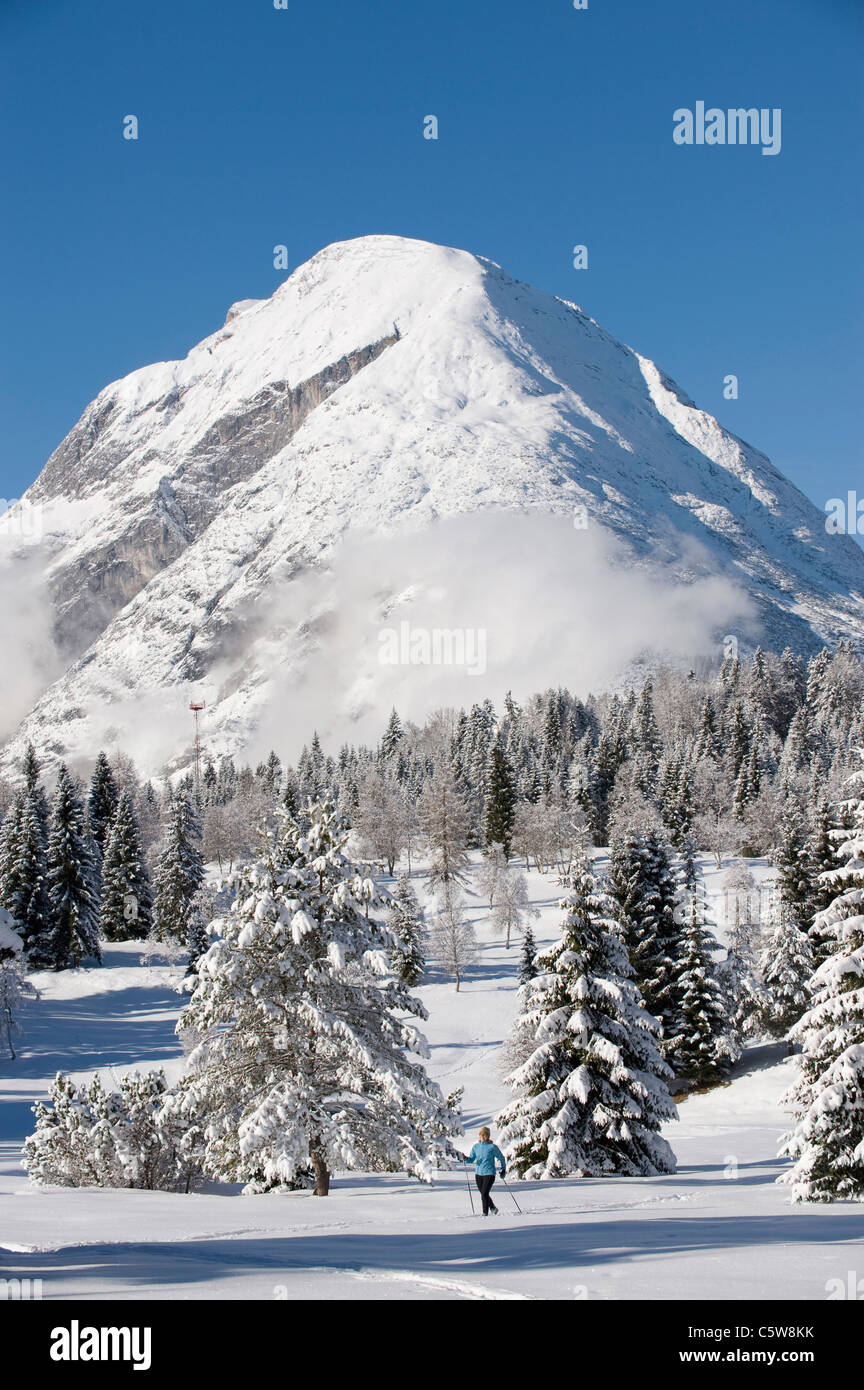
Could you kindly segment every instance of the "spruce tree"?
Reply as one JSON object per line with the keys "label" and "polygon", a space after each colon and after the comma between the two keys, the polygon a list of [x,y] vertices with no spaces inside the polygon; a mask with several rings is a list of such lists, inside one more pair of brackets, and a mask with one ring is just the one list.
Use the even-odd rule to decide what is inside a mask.
{"label": "spruce tree", "polygon": [[677,889],[667,848],[656,829],[648,829],[643,832],[629,831],[612,845],[609,882],[614,914],[620,926],[634,972],[636,985],[648,1011],[662,1022],[664,1036],[674,1029],[675,1001],[673,991],[673,981],[681,951],[681,926],[676,920]]}
{"label": "spruce tree", "polygon": [[784,917],[800,931],[804,932],[809,929],[813,908],[814,884],[811,875],[811,860],[808,847],[806,830],[799,810],[787,796],[787,803],[782,816],[780,831],[780,841],[774,858],[778,874],[778,897]]}
{"label": "spruce tree", "polygon": [[389,971],[387,958],[395,942],[388,930],[366,916],[358,896],[364,882],[360,867],[346,855],[347,829],[327,799],[310,807],[308,832],[285,820],[278,833],[268,833],[261,860],[237,874],[232,909],[220,924],[222,934],[199,963],[196,989],[177,1026],[200,1040],[173,1105],[178,1120],[203,1127],[207,1170],[230,1181],[245,1181],[254,1191],[293,1182],[311,1165],[315,1172],[317,1196],[327,1196],[334,1169],[401,1168],[427,1180],[437,1156],[450,1148],[441,1136],[459,1127],[437,1087],[410,1054],[425,1055],[425,1041],[404,1015],[426,1018],[426,1010]]}
{"label": "spruce tree", "polygon": [[760,1024],[771,1037],[779,1039],[785,1037],[791,1028],[801,1017],[809,1003],[809,983],[814,968],[812,944],[806,932],[800,930],[791,907],[781,901],[776,922],[760,962],[761,986],[758,1016]]}
{"label": "spruce tree", "polygon": [[398,746],[404,735],[403,725],[397,712],[394,707],[391,712],[385,732],[381,740],[381,755],[384,760],[388,760],[396,753]]}
{"label": "spruce tree", "polygon": [[518,979],[520,984],[524,985],[538,974],[538,968],[536,962],[537,949],[530,922],[529,920],[525,926]]}
{"label": "spruce tree", "polygon": [[663,1055],[675,1073],[676,1081],[693,1088],[714,1085],[726,1074],[735,1051],[729,1040],[730,1025],[715,962],[715,954],[718,944],[706,918],[704,899],[700,887],[685,889],[678,913],[682,928],[679,957],[676,961],[669,992],[675,1012],[669,1021],[670,1035],[664,1039]]}
{"label": "spruce tree", "polygon": [[515,813],[516,793],[512,771],[503,748],[497,741],[492,745],[486,769],[486,794],[484,818],[484,843],[487,847],[498,844],[502,847],[505,857],[509,858],[511,854]]}
{"label": "spruce tree", "polygon": [[653,684],[649,676],[642,690],[635,711],[631,726],[633,745],[632,754],[636,768],[636,782],[643,795],[650,798],[655,794],[662,745],[653,706]]}
{"label": "spruce tree", "polygon": [[412,988],[419,984],[425,969],[422,917],[413,888],[409,879],[403,875],[399,879],[394,889],[388,919],[396,943],[391,954],[391,965],[398,979]]}
{"label": "spruce tree", "polygon": [[817,921],[820,937],[833,939],[834,948],[811,979],[809,1008],[793,1029],[790,1037],[801,1044],[798,1082],[784,1099],[797,1119],[796,1128],[786,1137],[780,1154],[795,1160],[794,1167],[780,1179],[792,1186],[796,1201],[861,1200],[864,1195],[864,919],[861,909],[864,898],[864,770],[858,770],[850,781],[851,798],[840,807],[853,824],[837,853],[845,863],[825,876],[838,887],[837,896]]}
{"label": "spruce tree", "polygon": [[33,742],[29,741],[22,762],[22,771],[24,778],[26,791],[31,791],[38,785],[41,768]]}
{"label": "spruce tree", "polygon": [[809,932],[813,949],[814,966],[818,967],[837,946],[831,933],[824,939],[820,935],[822,914],[831,904],[837,894],[837,881],[832,879],[832,872],[837,869],[837,839],[845,840],[846,834],[836,826],[830,802],[823,793],[814,798],[810,820],[810,832],[806,845],[811,896],[808,913],[810,920]]}
{"label": "spruce tree", "polygon": [[674,1154],[659,1132],[662,1123],[677,1116],[667,1086],[672,1074],[661,1058],[657,1044],[658,1024],[643,1008],[622,941],[609,914],[610,902],[598,890],[584,864],[573,869],[561,908],[566,913],[561,941],[537,959],[538,974],[520,990],[521,1012],[515,1031],[533,1030],[534,1049],[508,1079],[517,1099],[496,1118],[509,1167],[522,1178],[610,1175],[646,1176],[675,1171]]}
{"label": "spruce tree", "polygon": [[83,805],[67,768],[63,765],[60,769],[52,810],[47,849],[47,888],[51,914],[50,932],[46,944],[46,954],[53,969],[60,970],[76,966],[91,956],[101,963],[98,935],[99,896],[90,838],[86,829]]}
{"label": "spruce tree", "polygon": [[153,920],[152,936],[159,941],[176,941],[193,949],[190,932],[194,899],[204,881],[203,859],[200,848],[200,829],[191,802],[185,794],[177,794],[169,807],[167,830],[154,885]]}
{"label": "spruce tree", "polygon": [[87,802],[87,822],[94,845],[94,862],[100,869],[109,832],[119,801],[119,791],[106,754],[99,752],[90,783]]}
{"label": "spruce tree", "polygon": [[749,757],[752,739],[752,726],[746,714],[743,702],[737,698],[733,703],[725,741],[727,746],[730,775],[737,780],[743,766],[746,766]]}
{"label": "spruce tree", "polygon": [[710,695],[706,695],[702,709],[701,719],[694,752],[695,761],[707,758],[718,761],[722,753],[722,741],[719,733],[714,705]]}
{"label": "spruce tree", "polygon": [[25,793],[21,790],[14,798],[6,811],[0,831],[0,905],[14,915],[12,904],[18,883],[17,868],[20,852],[21,829],[25,802]]}
{"label": "spruce tree", "polygon": [[43,791],[37,781],[28,777],[25,789],[16,798],[6,818],[0,851],[0,905],[6,908],[17,923],[30,967],[38,969],[51,964],[50,936],[52,923],[51,908],[47,890],[47,857],[48,811]]}
{"label": "spruce tree", "polygon": [[124,790],[121,795],[105,847],[102,871],[101,933],[106,939],[115,941],[148,936],[152,925],[152,891],[141,847],[138,826],[130,791]]}
{"label": "spruce tree", "polygon": [[15,1036],[21,1032],[20,1013],[27,1002],[37,996],[37,992],[26,977],[24,961],[24,946],[15,922],[6,910],[0,907],[0,1049],[5,1048],[12,1060],[16,1058],[14,1042]]}

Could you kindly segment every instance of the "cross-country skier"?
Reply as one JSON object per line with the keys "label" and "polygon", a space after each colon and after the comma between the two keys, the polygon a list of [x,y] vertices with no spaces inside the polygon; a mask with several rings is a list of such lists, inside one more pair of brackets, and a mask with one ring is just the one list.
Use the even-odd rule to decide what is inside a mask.
{"label": "cross-country skier", "polygon": [[491,1198],[491,1190],[496,1174],[496,1159],[500,1165],[500,1174],[503,1179],[506,1172],[506,1160],[498,1147],[492,1143],[490,1129],[484,1126],[479,1132],[479,1139],[468,1155],[463,1155],[464,1161],[469,1164],[476,1164],[475,1181],[481,1196],[483,1216],[498,1214],[498,1210]]}

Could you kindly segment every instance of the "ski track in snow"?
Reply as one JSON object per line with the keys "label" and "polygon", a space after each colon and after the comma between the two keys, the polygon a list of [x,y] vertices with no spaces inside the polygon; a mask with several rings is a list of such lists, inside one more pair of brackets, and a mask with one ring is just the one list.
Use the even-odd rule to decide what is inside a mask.
{"label": "ski track in snow", "polygon": [[460,1281],[431,1278],[409,1270],[370,1270],[361,1269],[351,1272],[360,1278],[381,1281],[402,1281],[414,1283],[422,1286],[455,1292],[463,1297],[476,1300],[523,1300],[530,1301],[530,1296],[520,1292],[496,1290],[476,1284],[472,1284]]}

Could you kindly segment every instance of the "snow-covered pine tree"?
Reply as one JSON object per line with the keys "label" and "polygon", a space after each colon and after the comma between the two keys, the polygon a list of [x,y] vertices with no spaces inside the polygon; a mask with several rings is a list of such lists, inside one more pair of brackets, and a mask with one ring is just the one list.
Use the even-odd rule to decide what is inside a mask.
{"label": "snow-covered pine tree", "polygon": [[667,846],[655,827],[628,832],[613,843],[610,859],[609,887],[614,906],[613,910],[630,957],[636,984],[648,1012],[660,1020],[664,1035],[670,1035],[675,1026],[675,1002],[672,984],[681,952],[681,925],[675,920],[677,889]]}
{"label": "snow-covered pine tree", "polygon": [[381,758],[386,761],[393,757],[397,750],[400,743],[404,736],[404,729],[397,711],[393,708],[390,715],[385,732],[382,737],[380,746]]}
{"label": "snow-covered pine tree", "polygon": [[617,927],[608,914],[611,905],[583,864],[570,871],[569,890],[560,905],[566,914],[561,941],[537,958],[538,974],[520,990],[521,1013],[513,1033],[534,1029],[534,1049],[508,1079],[516,1098],[497,1118],[501,1143],[513,1172],[524,1178],[609,1175],[646,1176],[675,1171],[674,1153],[659,1132],[662,1123],[677,1116],[667,1086],[672,1074],[663,1061],[657,1045],[658,1023],[643,1008]]}
{"label": "snow-covered pine tree", "polygon": [[423,928],[422,915],[410,880],[404,875],[398,879],[392,894],[392,899],[388,914],[388,921],[396,943],[391,953],[391,966],[398,979],[412,988],[419,984],[425,969],[425,959],[423,947]]}
{"label": "snow-covered pine tree", "polygon": [[201,1176],[199,1160],[200,1134],[195,1128],[179,1129],[165,1105],[169,1093],[163,1070],[122,1075],[117,1092],[105,1091],[98,1074],[88,1083],[77,1087],[69,1077],[59,1072],[50,1090],[50,1106],[40,1103],[33,1107],[36,1118],[35,1132],[26,1140],[23,1162],[33,1183],[72,1187],[94,1186],[188,1191]]}
{"label": "snow-covered pine tree", "polygon": [[411,1055],[426,1055],[425,1041],[403,1014],[425,1019],[426,1010],[390,972],[388,957],[395,943],[388,929],[365,915],[357,896],[364,883],[361,868],[346,855],[347,830],[327,798],[310,807],[307,833],[286,819],[278,833],[268,833],[260,860],[237,873],[231,913],[219,922],[221,934],[199,963],[197,985],[177,1027],[199,1039],[172,1106],[177,1119],[202,1125],[208,1171],[258,1190],[291,1183],[312,1164],[316,1177],[316,1195],[328,1195],[331,1171],[396,1165],[426,1180],[445,1142],[431,1133],[453,1132],[458,1125],[437,1087]]}
{"label": "snow-covered pine tree", "polygon": [[746,766],[749,757],[753,735],[752,718],[748,718],[743,702],[740,698],[734,700],[726,723],[725,740],[730,775],[733,781],[737,781],[742,768]]}
{"label": "snow-covered pine tree", "polygon": [[567,806],[573,831],[574,842],[578,842],[581,853],[588,837],[597,845],[600,826],[597,798],[597,790],[593,764],[593,754],[590,743],[590,735],[586,735],[580,743],[569,769],[567,787]]}
{"label": "snow-covered pine tree", "polygon": [[20,1012],[26,1001],[37,997],[37,993],[26,977],[24,965],[24,945],[13,919],[5,909],[0,908],[0,1046],[5,1046],[11,1059],[15,1059],[14,1037],[21,1031]]}
{"label": "snow-covered pine tree", "polygon": [[699,884],[686,888],[676,909],[676,917],[682,929],[680,953],[676,962],[668,996],[673,1002],[674,1013],[669,1019],[669,1032],[663,1039],[663,1055],[675,1074],[676,1084],[692,1088],[710,1086],[722,1080],[736,1054],[730,1035],[730,1022],[715,962],[715,954],[718,944],[707,918],[704,895]]}
{"label": "snow-covered pine tree", "polygon": [[6,807],[0,827],[0,905],[5,906],[4,897],[15,856],[15,840],[19,831],[20,819],[24,798],[21,791],[11,797]]}
{"label": "snow-covered pine tree", "polygon": [[650,798],[655,794],[662,745],[654,711],[653,694],[653,682],[649,676],[642,689],[631,723],[632,755],[636,770],[636,783],[643,795]]}
{"label": "snow-covered pine tree", "polygon": [[136,816],[130,792],[125,789],[121,794],[105,846],[102,870],[102,893],[100,923],[101,934],[108,940],[116,941],[148,936],[152,925],[152,891],[141,847]]}
{"label": "snow-covered pine tree", "polygon": [[694,751],[694,758],[697,762],[707,758],[717,762],[722,754],[722,741],[719,734],[714,704],[710,695],[706,695],[702,708],[700,724]]}
{"label": "snow-covered pine tree", "polygon": [[42,788],[34,778],[15,799],[4,822],[2,844],[0,851],[0,902],[15,920],[31,967],[38,969],[50,964],[49,938],[51,925],[51,909],[47,891],[47,806]]}
{"label": "snow-covered pine tree", "polygon": [[800,811],[789,796],[787,788],[787,798],[781,821],[779,844],[775,854],[775,863],[778,875],[779,899],[785,917],[802,933],[809,929],[812,912],[814,885],[811,875],[811,864],[807,840],[807,833]]}
{"label": "snow-covered pine tree", "polygon": [[266,795],[275,801],[279,799],[282,779],[282,766],[279,758],[275,751],[271,750],[266,762],[261,765],[260,773],[256,772],[259,784]]}
{"label": "snow-covered pine tree", "polygon": [[520,985],[524,985],[538,974],[536,962],[537,949],[530,921],[525,925],[518,977]]}
{"label": "snow-covered pine tree", "polygon": [[166,835],[154,885],[152,937],[158,941],[176,941],[193,948],[189,939],[193,901],[204,880],[203,858],[200,849],[200,833],[197,818],[188,796],[177,794],[169,807]]}
{"label": "snow-covered pine tree", "polygon": [[864,1195],[864,769],[857,770],[850,780],[851,797],[840,807],[854,826],[837,850],[843,865],[824,876],[838,886],[838,895],[817,921],[821,938],[832,938],[836,949],[821,964],[810,982],[810,1007],[792,1030],[791,1037],[802,1045],[799,1080],[784,1099],[797,1119],[796,1128],[785,1137],[780,1155],[794,1159],[796,1164],[779,1180],[791,1184],[796,1201],[860,1200]]}
{"label": "snow-covered pine tree", "polygon": [[118,1171],[106,1169],[104,1145],[97,1153],[94,1131],[97,1125],[108,1132],[114,1117],[109,1111],[106,1094],[97,1074],[89,1084],[79,1087],[66,1075],[58,1072],[49,1094],[50,1106],[38,1101],[33,1108],[36,1119],[35,1132],[25,1141],[23,1163],[32,1181],[38,1184],[75,1187],[110,1185],[122,1185],[122,1178]]}
{"label": "snow-covered pine tree", "polygon": [[87,800],[87,824],[93,844],[93,860],[98,872],[101,872],[101,864],[109,832],[119,801],[119,791],[107,756],[103,750],[98,755],[90,783]]}
{"label": "snow-covered pine tree", "polygon": [[810,904],[811,918],[809,928],[815,968],[836,949],[836,942],[830,932],[824,940],[820,935],[822,918],[821,914],[830,906],[838,892],[838,882],[831,873],[838,868],[837,843],[846,839],[846,833],[835,824],[836,818],[829,800],[823,793],[814,798],[810,818],[810,832],[807,842],[807,852],[812,895]]}
{"label": "snow-covered pine tree", "polygon": [[668,830],[672,845],[681,853],[690,833],[693,817],[693,796],[692,775],[684,752],[672,752],[663,765],[660,781],[663,821]]}
{"label": "snow-covered pine tree", "polygon": [[210,942],[210,927],[217,914],[217,895],[205,881],[197,891],[191,901],[188,919],[186,945],[189,953],[188,957],[186,977],[182,988],[187,992],[191,992],[200,960],[209,948]]}
{"label": "snow-covered pine tree", "polygon": [[500,845],[506,858],[511,854],[515,814],[516,793],[512,771],[505,752],[497,740],[491,747],[486,768],[486,794],[484,812],[484,842],[485,846]]}
{"label": "snow-covered pine tree", "polygon": [[102,963],[98,935],[99,897],[90,839],[86,829],[83,804],[67,768],[63,765],[60,769],[52,809],[47,850],[47,890],[51,914],[50,931],[46,940],[46,955],[52,969],[61,970],[72,967],[91,957]]}
{"label": "snow-covered pine tree", "polygon": [[282,805],[285,812],[291,820],[296,820],[299,812],[299,800],[296,783],[293,777],[289,774],[286,778],[285,787],[282,800]]}
{"label": "snow-covered pine tree", "polygon": [[758,1022],[771,1038],[783,1039],[809,1005],[809,984],[814,968],[812,943],[807,933],[799,928],[793,906],[779,899],[777,919],[760,960],[761,983]]}

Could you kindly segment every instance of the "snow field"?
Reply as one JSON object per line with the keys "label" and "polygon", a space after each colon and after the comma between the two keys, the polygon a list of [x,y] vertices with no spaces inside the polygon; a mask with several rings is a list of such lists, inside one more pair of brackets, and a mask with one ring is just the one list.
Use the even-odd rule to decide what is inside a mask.
{"label": "snow field", "polygon": [[[27,1011],[19,1061],[3,1064],[0,1079],[0,1270],[5,1277],[42,1278],[45,1299],[432,1299],[437,1300],[826,1299],[826,1284],[860,1269],[864,1214],[857,1203],[791,1207],[789,1189],[778,1186],[777,1140],[788,1124],[778,1104],[795,1071],[783,1044],[750,1047],[727,1085],[688,1099],[679,1108],[679,1121],[663,1130],[679,1157],[676,1175],[644,1179],[612,1179],[510,1184],[525,1215],[517,1216],[506,1188],[496,1186],[499,1218],[472,1217],[463,1172],[442,1172],[431,1188],[398,1174],[339,1174],[327,1200],[301,1193],[240,1197],[238,1188],[222,1184],[190,1196],[165,1192],[31,1188],[20,1164],[20,1146],[33,1124],[29,1109],[60,1068],[79,1080],[97,1071],[112,1086],[124,1071],[163,1065],[171,1079],[184,1065],[173,1028],[182,1000],[172,989],[180,970],[141,959],[141,942],[110,945],[102,968],[33,976],[43,997]],[[430,1072],[446,1092],[463,1085],[466,1139],[508,1099],[497,1056],[515,1010],[519,940],[508,951],[490,932],[486,900],[467,897],[480,950],[458,994],[433,964],[420,994],[429,1010]],[[529,873],[530,898],[542,915],[533,925],[540,946],[556,939],[560,917],[556,876]],[[709,893],[717,890],[721,874],[707,874]],[[415,871],[415,885],[423,898],[422,874]]]}

